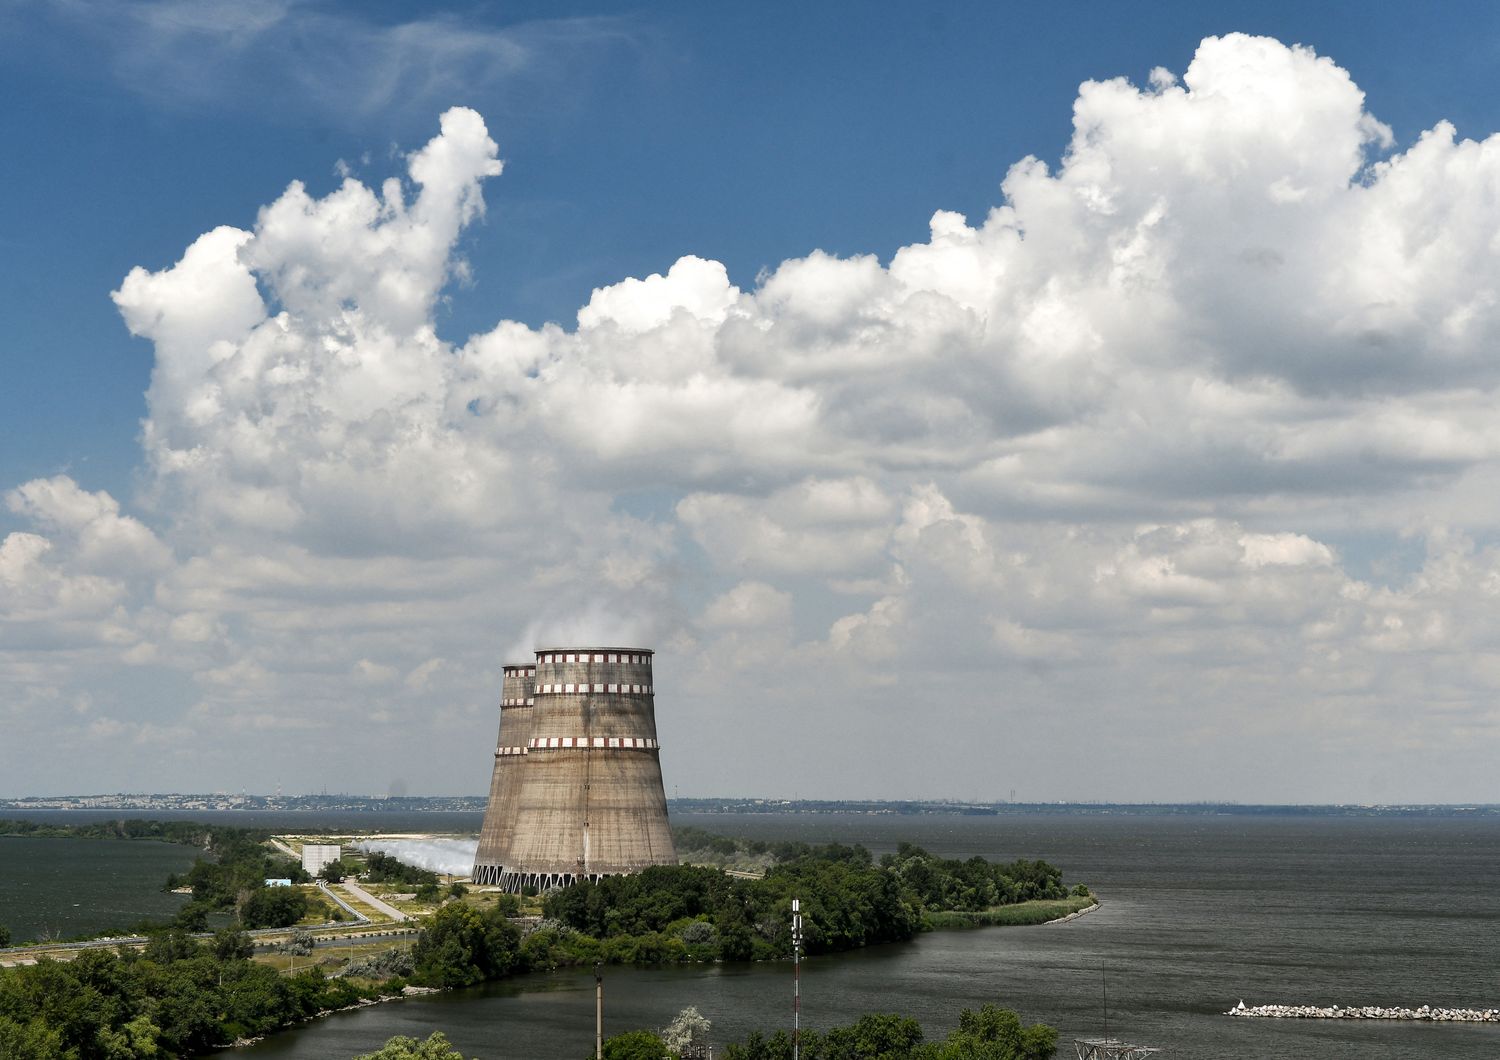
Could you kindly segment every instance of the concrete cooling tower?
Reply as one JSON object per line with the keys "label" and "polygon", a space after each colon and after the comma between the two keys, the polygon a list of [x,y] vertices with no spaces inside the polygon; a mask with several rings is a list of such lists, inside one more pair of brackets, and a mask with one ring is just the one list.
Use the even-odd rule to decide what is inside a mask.
{"label": "concrete cooling tower", "polygon": [[531,887],[541,890],[608,875],[635,872],[652,865],[677,863],[669,827],[654,716],[651,651],[625,648],[551,648],[538,651],[534,668],[506,667],[505,701],[513,698],[512,672],[531,669],[531,706],[502,706],[501,737],[473,880],[515,892]]}
{"label": "concrete cooling tower", "polygon": [[505,665],[502,689],[501,718],[486,814],[483,822],[473,875],[475,884],[495,885],[499,883],[507,847],[511,839],[511,827],[521,768],[528,749],[534,703],[535,665]]}

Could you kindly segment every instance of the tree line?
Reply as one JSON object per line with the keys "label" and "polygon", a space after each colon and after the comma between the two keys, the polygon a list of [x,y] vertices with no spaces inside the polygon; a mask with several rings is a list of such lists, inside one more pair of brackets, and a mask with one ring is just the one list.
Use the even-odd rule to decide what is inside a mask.
{"label": "tree line", "polygon": [[401,986],[401,982],[360,985],[345,979],[326,979],[316,968],[290,977],[249,959],[253,948],[248,935],[228,927],[203,944],[179,930],[162,931],[149,940],[143,951],[91,949],[66,962],[47,959],[0,973],[0,1056],[10,1060],[121,1060],[138,1057],[170,1058],[196,1056],[243,1038],[264,1034]]}

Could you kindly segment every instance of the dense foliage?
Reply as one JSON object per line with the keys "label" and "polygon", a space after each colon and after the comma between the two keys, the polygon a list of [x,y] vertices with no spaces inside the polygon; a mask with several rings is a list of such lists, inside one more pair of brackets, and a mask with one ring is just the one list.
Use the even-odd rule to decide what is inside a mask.
{"label": "dense foliage", "polygon": [[315,970],[284,977],[272,967],[247,960],[248,940],[234,932],[221,932],[209,947],[180,932],[170,931],[154,936],[143,952],[89,949],[67,963],[47,959],[0,973],[0,1056],[10,1060],[111,1060],[128,1057],[182,1057],[196,1055],[244,1036],[262,1034],[305,1019],[327,1009],[345,1007],[369,993],[344,980],[328,980]]}
{"label": "dense foliage", "polygon": [[770,855],[774,862],[761,880],[735,877],[710,867],[658,866],[634,875],[610,877],[557,890],[544,898],[543,913],[559,927],[525,943],[528,958],[542,966],[600,959],[651,962],[690,960],[739,960],[783,957],[790,953],[789,903],[794,896],[802,900],[805,951],[812,955],[907,939],[930,924],[939,910],[978,910],[1043,899],[1061,900],[1068,895],[1059,870],[1045,862],[1020,860],[1008,864],[940,859],[906,843],[876,864],[860,845],[749,844],[685,828],[695,843],[723,851]]}
{"label": "dense foliage", "polygon": [[394,857],[377,851],[367,853],[366,870],[362,877],[368,882],[400,884],[418,886],[429,884],[436,886],[439,878],[432,871],[405,864]]}
{"label": "dense foliage", "polygon": [[881,867],[897,875],[908,890],[928,909],[974,911],[1031,900],[1060,899],[1069,894],[1063,884],[1061,871],[1044,861],[1017,860],[1010,863],[991,863],[978,856],[965,860],[940,859],[911,844],[901,843],[896,853],[881,858]]}
{"label": "dense foliage", "polygon": [[791,951],[788,912],[793,894],[803,898],[807,953],[830,952],[912,937],[920,928],[920,911],[902,891],[896,876],[873,865],[867,850],[833,844],[780,864],[761,879],[736,878],[714,869],[685,866],[658,866],[639,873],[577,884],[548,894],[543,906],[545,915],[573,929],[601,939],[660,936],[684,943],[695,957],[737,960],[785,956]]}
{"label": "dense foliage", "polygon": [[[800,1056],[806,1060],[1047,1060],[1055,1055],[1058,1035],[1054,1028],[1041,1024],[1023,1026],[1017,1013],[988,1004],[976,1012],[966,1009],[960,1015],[960,1026],[941,1042],[925,1043],[923,1029],[915,1019],[894,1014],[871,1014],[860,1018],[855,1024],[822,1032],[804,1031],[800,1040]],[[725,1060],[792,1060],[792,1038],[783,1030],[769,1037],[756,1033],[742,1043],[730,1044],[723,1053]]]}
{"label": "dense foliage", "polygon": [[452,902],[440,908],[425,925],[414,948],[415,978],[424,984],[437,987],[458,987],[500,977],[516,969],[520,963],[519,932],[499,910],[493,909],[483,913],[461,902]]}

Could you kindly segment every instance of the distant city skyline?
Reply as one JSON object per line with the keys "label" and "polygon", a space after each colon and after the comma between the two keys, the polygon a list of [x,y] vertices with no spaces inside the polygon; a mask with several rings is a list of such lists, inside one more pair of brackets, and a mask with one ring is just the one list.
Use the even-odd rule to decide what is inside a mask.
{"label": "distant city skyline", "polygon": [[0,8],[6,196],[0,207],[6,381],[0,403],[0,797],[80,789],[484,791],[504,665],[550,642],[654,648],[658,730],[667,793],[784,792],[804,798],[1404,804],[1494,802],[1500,742],[1500,427],[1500,108],[1492,93],[1500,13],[1477,3],[1428,10],[1278,3],[1026,10],[996,5],[712,8],[375,5],[83,3]]}

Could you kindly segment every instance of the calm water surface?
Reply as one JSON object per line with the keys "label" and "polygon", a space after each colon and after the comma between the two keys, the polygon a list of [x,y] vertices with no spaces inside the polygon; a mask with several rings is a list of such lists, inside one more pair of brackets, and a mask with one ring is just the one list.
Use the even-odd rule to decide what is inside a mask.
{"label": "calm water surface", "polygon": [[163,919],[173,916],[184,902],[183,896],[161,892],[167,875],[188,869],[197,855],[190,847],[147,841],[0,837],[0,924],[8,927],[17,943],[41,937],[66,938],[128,928],[144,918]]}
{"label": "calm water surface", "polygon": [[[960,1008],[994,1001],[1061,1028],[1064,1041],[1101,1030],[1100,964],[1107,966],[1110,1031],[1185,1058],[1492,1058],[1500,1056],[1500,1026],[1233,1020],[1219,1014],[1237,1002],[1500,1006],[1500,821],[1307,818],[704,816],[683,814],[673,820],[743,836],[863,842],[878,853],[908,839],[946,856],[1043,857],[1102,892],[1104,908],[1064,926],[931,933],[911,942],[805,963],[803,997],[805,1025],[828,1027],[879,1009],[918,1016],[933,1036],[947,1033]],[[343,1058],[374,1049],[390,1036],[444,1030],[467,1057],[577,1059],[592,1048],[592,976],[568,971],[342,1014],[238,1052],[249,1060]],[[790,965],[607,970],[606,1030],[662,1026],[684,1005],[693,1004],[712,1020],[720,1043],[790,1023]]]}

